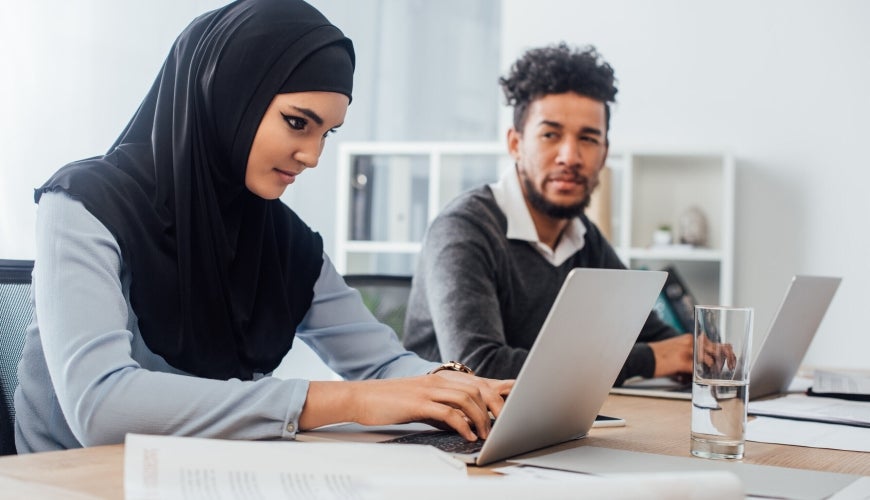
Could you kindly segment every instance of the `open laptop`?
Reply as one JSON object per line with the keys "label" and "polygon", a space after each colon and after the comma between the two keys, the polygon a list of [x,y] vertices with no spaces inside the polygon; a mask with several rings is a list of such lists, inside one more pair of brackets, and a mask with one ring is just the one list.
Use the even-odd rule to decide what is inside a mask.
{"label": "open laptop", "polygon": [[[467,463],[481,465],[584,436],[588,433],[632,347],[665,281],[666,273],[659,271],[644,271],[577,268],[569,273],[534,343],[499,416],[479,450],[469,452],[447,449],[454,456]],[[464,442],[456,432],[432,431],[415,435],[452,436],[455,441]],[[300,434],[298,440],[324,439],[323,430]],[[399,440],[409,442],[406,435]]]}
{"label": "open laptop", "polygon": [[[753,400],[762,397],[786,392],[793,379],[826,312],[841,281],[840,277],[804,276],[794,276],[767,334],[750,367],[749,399]],[[613,388],[611,393],[682,399],[691,399],[691,383],[681,384],[667,378],[658,378],[635,381],[629,381],[621,387]]]}

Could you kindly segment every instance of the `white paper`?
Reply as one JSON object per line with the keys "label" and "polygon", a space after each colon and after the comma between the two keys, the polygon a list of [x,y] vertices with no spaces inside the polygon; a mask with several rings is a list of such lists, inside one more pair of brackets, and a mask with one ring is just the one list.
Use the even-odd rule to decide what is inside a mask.
{"label": "white paper", "polygon": [[747,424],[746,439],[750,441],[820,448],[866,452],[870,452],[870,428],[845,425],[784,419],[779,418],[757,417]]}
{"label": "white paper", "polygon": [[563,473],[556,480],[553,471],[539,470],[535,473],[498,477],[467,477],[465,465],[433,447],[371,443],[330,443],[252,442],[152,436],[130,434],[125,441],[125,493],[128,500],[161,499],[178,500],[235,499],[326,499],[393,500],[439,500],[456,497],[461,491],[461,498],[501,498],[571,499],[581,497],[620,499],[646,498],[655,499],[743,499],[742,485],[737,477],[727,472],[692,472],[684,474],[633,474],[609,478]]}
{"label": "white paper", "polygon": [[[493,469],[493,471],[507,476],[517,484],[524,480],[544,480],[565,485],[563,491],[572,493],[565,498],[576,498],[580,496],[591,498],[660,498],[664,499],[697,498],[742,498],[743,487],[737,476],[727,472],[723,472],[649,473],[623,474],[606,477],[562,470],[524,465],[511,465]],[[550,498],[538,495],[528,498]],[[554,488],[555,492],[562,491]]]}
{"label": "white paper", "polygon": [[862,477],[851,484],[828,499],[829,500],[867,500],[870,496],[870,477]]}
{"label": "white paper", "polygon": [[804,393],[811,387],[813,382],[813,378],[799,374],[794,377],[786,391],[788,393]]}
{"label": "white paper", "polygon": [[314,499],[363,498],[374,479],[395,477],[432,482],[466,477],[466,465],[447,454],[429,446],[362,443],[303,443],[283,441],[267,442],[235,441],[128,434],[125,446],[125,495],[128,500],[153,499],[210,499],[299,498]]}
{"label": "white paper", "polygon": [[557,479],[538,477],[470,477],[464,480],[422,484],[418,482],[402,481],[377,485],[378,498],[393,500],[440,500],[457,498],[482,499],[550,499],[605,498],[611,500],[647,499],[654,500],[740,500],[745,499],[741,483],[735,475],[727,472],[690,472],[678,474],[636,474],[608,477],[599,477],[573,473],[572,479]]}
{"label": "white paper", "polygon": [[563,480],[581,480],[585,478],[592,478],[597,476],[588,475],[580,473],[561,470],[530,466],[516,464],[518,465],[509,465],[492,469],[493,472],[514,478],[552,479]]}
{"label": "white paper", "polygon": [[805,419],[826,422],[836,422],[854,425],[861,425],[870,426],[870,403],[823,397],[815,397],[797,394],[791,394],[783,397],[767,400],[750,402],[748,406],[748,414],[777,417]]}
{"label": "white paper", "polygon": [[[698,473],[724,472],[735,474],[742,483],[747,495],[771,498],[789,498],[795,500],[816,500],[829,497],[858,479],[855,475],[749,464],[738,461],[699,459],[688,456],[672,456],[588,446],[579,446],[555,452],[543,454],[535,457],[508,460],[513,463],[592,474],[608,477],[622,477],[627,474],[636,475],[646,474],[669,475],[676,477],[693,472]],[[727,487],[712,478],[707,485],[698,485],[700,491],[707,489],[712,490]]]}
{"label": "white paper", "polygon": [[812,388],[815,392],[826,393],[859,394],[870,395],[870,374],[866,373],[836,371],[820,370],[815,370]]}

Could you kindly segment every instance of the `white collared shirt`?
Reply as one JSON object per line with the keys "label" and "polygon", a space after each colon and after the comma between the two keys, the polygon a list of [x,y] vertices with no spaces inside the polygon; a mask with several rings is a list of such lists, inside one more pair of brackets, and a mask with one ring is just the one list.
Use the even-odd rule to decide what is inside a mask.
{"label": "white collared shirt", "polygon": [[563,232],[555,249],[551,248],[540,240],[532,218],[527,206],[525,200],[515,168],[508,168],[497,182],[489,185],[497,204],[507,218],[507,230],[506,235],[507,239],[523,240],[528,242],[549,262],[555,267],[559,266],[584,246],[586,229],[579,217],[573,218]]}

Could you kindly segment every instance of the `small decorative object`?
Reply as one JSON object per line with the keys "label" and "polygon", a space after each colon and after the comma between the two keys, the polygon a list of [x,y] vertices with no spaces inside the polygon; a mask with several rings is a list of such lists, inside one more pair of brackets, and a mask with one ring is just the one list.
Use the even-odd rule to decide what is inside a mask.
{"label": "small decorative object", "polygon": [[654,232],[652,238],[652,246],[666,246],[672,244],[672,236],[671,227],[668,225],[660,225]]}
{"label": "small decorative object", "polygon": [[691,206],[682,213],[679,218],[679,239],[680,243],[694,245],[692,246],[702,247],[706,246],[708,241],[708,229],[706,216],[701,209],[696,206]]}

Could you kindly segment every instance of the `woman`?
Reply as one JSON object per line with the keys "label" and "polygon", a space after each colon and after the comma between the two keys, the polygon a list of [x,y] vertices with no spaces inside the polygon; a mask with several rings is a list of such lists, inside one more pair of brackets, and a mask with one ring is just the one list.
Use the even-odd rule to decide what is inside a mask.
{"label": "woman", "polygon": [[[373,320],[354,290],[348,288],[323,252],[321,238],[277,199],[301,172],[316,165],[327,135],[342,124],[351,96],[354,55],[351,41],[314,9],[300,0],[241,0],[197,18],[176,41],[151,90],[108,154],[67,165],[38,190],[37,254],[33,288],[36,312],[19,369],[20,384],[16,394],[16,443],[20,453],[122,442],[127,432],[241,439],[294,438],[297,431],[345,420],[374,425],[424,420],[451,427],[470,440],[488,435],[488,410],[497,415],[512,384],[443,369],[404,350],[391,330]],[[335,371],[352,381],[320,382],[275,379],[269,376],[291,347],[295,334],[311,346]]]}

